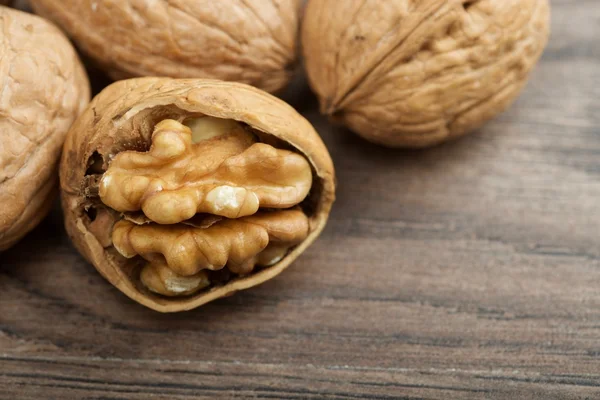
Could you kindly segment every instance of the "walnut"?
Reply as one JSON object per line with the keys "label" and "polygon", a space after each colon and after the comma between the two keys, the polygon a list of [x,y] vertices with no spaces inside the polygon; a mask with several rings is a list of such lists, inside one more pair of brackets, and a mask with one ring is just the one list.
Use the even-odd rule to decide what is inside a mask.
{"label": "walnut", "polygon": [[31,0],[32,6],[37,13],[54,21],[68,33],[83,51],[94,59],[115,79],[121,79],[142,76],[166,76],[176,78],[208,78],[247,83],[270,92],[275,92],[283,88],[289,81],[295,68],[297,57],[297,38],[300,0],[217,0],[185,0],[169,1],[133,0]]}
{"label": "walnut", "polygon": [[86,74],[74,50],[69,42],[57,28],[41,18],[12,9],[0,6],[0,29],[2,33],[2,45],[0,49],[0,76],[2,91],[0,102],[0,125],[2,133],[0,137],[0,206],[0,251],[12,246],[39,223],[45,217],[57,192],[58,182],[58,160],[66,133],[73,121],[89,101],[90,91]]}
{"label": "walnut", "polygon": [[[239,275],[248,275],[258,266],[270,266],[280,261],[287,253],[289,249],[305,240],[309,233],[308,218],[301,210],[286,210],[274,212],[265,212],[252,216],[236,219],[223,219],[206,228],[189,226],[184,224],[167,225],[151,224],[138,225],[126,220],[119,221],[114,226],[112,236],[113,245],[119,253],[128,258],[132,258],[139,255],[150,261],[141,271],[142,282],[152,291],[167,295],[179,295],[180,291],[163,289],[163,285],[168,287],[167,280],[156,279],[161,285],[157,285],[144,278],[145,270],[155,269],[157,264],[166,266],[170,271],[169,279],[175,278],[181,282],[185,278],[197,279],[198,274],[207,270],[219,270],[226,266],[232,272]],[[195,285],[191,284],[186,287],[185,294],[189,294],[206,286],[209,276]]]}
{"label": "walnut", "polygon": [[309,0],[302,28],[303,53],[310,84],[319,97],[322,111],[372,142],[392,147],[426,147],[461,136],[476,129],[505,109],[514,101],[527,81],[530,72],[543,52],[549,33],[549,5],[547,0],[431,0],[353,1]]}
{"label": "walnut", "polygon": [[61,164],[62,199],[67,229],[77,248],[113,284],[131,298],[153,309],[164,312],[187,310],[242,289],[252,287],[276,276],[315,240],[325,225],[334,197],[334,170],[328,151],[310,124],[285,103],[259,90],[243,84],[209,80],[181,80],[165,78],[139,78],[115,83],[99,94],[69,131]]}
{"label": "walnut", "polygon": [[[253,135],[231,120],[202,117],[191,121],[210,120],[201,124],[194,122],[196,135],[186,126],[174,120],[166,119],[155,125],[149,152],[124,151],[114,157],[108,169],[102,176],[99,186],[99,197],[105,205],[118,212],[133,212],[142,210],[145,217],[156,224],[137,225],[124,219],[113,227],[112,242],[118,252],[129,259],[139,255],[153,262],[159,254],[158,264],[166,265],[179,276],[177,280],[182,281],[182,277],[195,276],[204,269],[216,270],[227,266],[233,273],[246,274],[251,273],[256,264],[268,266],[272,263],[260,263],[259,258],[272,242],[283,251],[303,241],[308,234],[308,220],[302,211],[286,211],[257,214],[260,207],[287,209],[300,203],[307,197],[312,185],[312,170],[307,160],[299,154],[286,150],[281,150],[264,143],[255,143]],[[178,223],[190,220],[200,213],[226,217],[207,226],[196,227]],[[146,284],[149,289],[162,294],[179,295],[178,291],[170,292],[163,288],[169,286],[163,283],[159,288]],[[213,131],[221,129],[220,135],[206,139],[206,127]],[[185,294],[192,293],[189,287]]]}
{"label": "walnut", "polygon": [[[167,119],[156,124],[150,149],[147,153],[123,152],[115,157],[100,181],[99,194],[104,204],[120,212],[142,210],[147,217],[160,224],[174,224],[191,218],[200,213],[207,213],[230,218],[235,218],[255,214],[259,208],[289,208],[301,202],[307,195],[312,185],[312,173],[309,163],[303,156],[290,151],[277,149],[269,145],[255,142],[253,135],[236,122],[234,126],[222,126],[222,135],[207,139],[201,138],[197,144],[192,141],[192,130],[179,122]],[[233,122],[229,120],[204,117],[199,120],[211,120],[212,124],[221,124],[217,121]],[[200,132],[207,124],[195,129]]]}

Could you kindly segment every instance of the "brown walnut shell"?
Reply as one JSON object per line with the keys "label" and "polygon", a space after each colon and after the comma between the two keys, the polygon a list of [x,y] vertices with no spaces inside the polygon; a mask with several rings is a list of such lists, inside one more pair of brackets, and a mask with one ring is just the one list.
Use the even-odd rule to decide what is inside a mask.
{"label": "brown walnut shell", "polygon": [[147,76],[162,76],[176,78],[207,78],[246,83],[270,92],[275,92],[284,87],[291,77],[297,60],[297,34],[300,5],[298,0],[217,0],[172,0],[166,1],[138,0],[30,0],[36,12],[54,21],[70,35],[82,50],[103,66],[111,77],[118,79]]}
{"label": "brown walnut shell", "polygon": [[80,114],[89,101],[90,91],[87,77],[76,53],[67,39],[55,26],[36,16],[8,8],[0,7],[0,30],[2,34],[2,43],[0,47],[0,86],[3,92],[0,101],[0,205],[0,251],[9,248],[40,222],[45,217],[57,192],[58,182],[57,170],[60,153],[66,133],[74,119]]}
{"label": "brown walnut shell", "polygon": [[[159,312],[172,312],[192,309],[213,300],[262,283],[278,275],[314,241],[325,226],[334,198],[334,169],[328,151],[312,126],[289,105],[262,91],[244,84],[211,80],[181,80],[165,78],[137,78],[112,84],[94,98],[87,109],[74,124],[68,134],[61,163],[61,193],[67,231],[78,249],[107,280],[132,299]],[[110,175],[111,182],[131,182],[122,189],[129,194],[140,186],[122,173],[133,163],[140,166],[132,169],[133,173],[141,173],[157,162],[163,169],[175,164],[183,167],[180,178],[188,179],[195,174],[184,158],[166,162],[151,160],[159,150],[159,135],[173,139],[182,122],[192,118],[218,118],[242,125],[263,143],[259,149],[267,148],[266,142],[287,150],[277,150],[297,160],[299,154],[310,164],[312,187],[303,202],[289,211],[262,211],[276,218],[292,213],[297,218],[300,209],[307,217],[308,236],[274,265],[243,274],[198,292],[176,297],[160,296],[164,288],[160,286],[153,292],[142,284],[140,273],[140,247],[161,248],[179,232],[195,230],[202,237],[204,230],[218,226],[223,217],[210,217],[174,226],[168,224],[190,217],[153,223],[148,216],[115,211],[102,202],[108,198],[106,187]],[[160,258],[156,270],[147,270],[146,279],[150,284],[163,276],[164,269],[165,258]],[[208,141],[216,150],[206,152],[201,164],[211,166],[214,157],[220,157],[222,144]],[[136,243],[121,240],[133,230],[144,231],[139,234],[149,236],[152,242]],[[171,153],[181,147],[171,145],[163,148],[167,160],[174,160]],[[130,204],[117,194],[115,203]],[[164,188],[172,183],[164,172]],[[236,223],[237,219],[226,219],[226,224]],[[248,218],[256,220],[263,218],[257,214]],[[189,184],[177,187],[188,191]],[[207,277],[197,275],[197,283]],[[178,272],[191,266],[183,264]],[[245,177],[245,171],[237,169],[240,175]],[[267,181],[275,180],[276,176],[268,176]],[[264,162],[259,162],[260,168],[265,167]],[[251,225],[260,230],[260,225]]]}
{"label": "brown walnut shell", "polygon": [[302,47],[310,83],[319,98],[322,111],[370,141],[392,147],[427,147],[458,137],[474,130],[509,106],[517,97],[546,45],[549,33],[549,0],[380,0],[366,1],[344,0],[309,0],[302,27]]}

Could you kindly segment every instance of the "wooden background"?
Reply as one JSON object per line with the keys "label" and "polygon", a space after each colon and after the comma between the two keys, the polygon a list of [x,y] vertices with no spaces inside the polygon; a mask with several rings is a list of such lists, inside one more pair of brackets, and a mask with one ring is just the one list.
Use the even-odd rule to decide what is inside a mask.
{"label": "wooden background", "polygon": [[315,124],[331,150],[339,176],[338,200],[325,233],[290,269],[272,282],[184,314],[162,315],[137,305],[108,284],[72,248],[64,232],[58,206],[40,227],[10,251],[0,254],[0,399],[179,399],[204,397],[294,399],[316,398],[361,399],[600,398],[600,7],[598,0],[554,0],[553,35],[548,50],[520,101],[508,112],[476,135],[431,150],[411,152],[386,150],[367,143],[343,129],[332,127],[317,113],[314,98],[300,80],[285,97]]}

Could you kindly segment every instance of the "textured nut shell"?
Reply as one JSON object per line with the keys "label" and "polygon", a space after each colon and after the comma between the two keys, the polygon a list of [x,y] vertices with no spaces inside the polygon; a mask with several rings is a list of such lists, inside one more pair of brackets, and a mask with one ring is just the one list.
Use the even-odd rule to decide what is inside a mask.
{"label": "textured nut shell", "polygon": [[166,76],[176,78],[207,78],[243,82],[271,92],[281,89],[289,80],[296,58],[296,47],[299,6],[299,0],[172,0],[166,1],[140,0],[30,0],[36,12],[58,23],[78,44],[81,49],[105,67],[113,78],[120,79],[141,76]]}
{"label": "textured nut shell", "polygon": [[90,97],[88,79],[80,62],[70,43],[58,29],[41,18],[15,10],[0,7],[0,27],[2,43],[0,47],[0,86],[3,92],[0,101],[0,201],[0,251],[10,247],[38,224],[48,211],[57,188],[57,171],[59,155],[66,133],[76,116],[82,112]]}
{"label": "textured nut shell", "polygon": [[320,99],[322,110],[369,140],[392,147],[423,147],[436,144],[472,131],[509,106],[517,97],[545,46],[549,31],[549,6],[547,0],[362,0],[309,0],[302,28],[302,44],[309,81]]}
{"label": "textured nut shell", "polygon": [[[315,240],[324,227],[334,199],[334,175],[333,164],[323,143],[310,124],[292,108],[282,101],[255,88],[242,84],[208,80],[176,80],[165,78],[139,78],[115,83],[108,87],[96,97],[68,133],[61,163],[61,192],[67,230],[80,252],[114,285],[127,295],[142,304],[161,312],[171,312],[191,309],[239,290],[254,286],[275,277]],[[166,118],[181,119],[188,115],[199,113],[215,117],[237,120],[287,142],[307,157],[316,172],[321,189],[314,213],[310,218],[311,232],[308,238],[277,264],[250,276],[234,280],[221,287],[217,287],[190,297],[169,299],[153,295],[139,288],[104,248],[96,236],[90,232],[84,210],[86,203],[84,182],[88,159],[97,151],[107,159],[120,151],[132,149],[147,149],[154,124]]]}

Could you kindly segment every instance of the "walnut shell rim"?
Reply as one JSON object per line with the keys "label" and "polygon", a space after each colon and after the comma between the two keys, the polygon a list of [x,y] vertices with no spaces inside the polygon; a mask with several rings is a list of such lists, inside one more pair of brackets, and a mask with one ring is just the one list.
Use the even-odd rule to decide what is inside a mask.
{"label": "walnut shell rim", "polygon": [[[258,285],[276,276],[286,268],[316,239],[325,226],[335,195],[334,171],[332,161],[321,139],[310,124],[291,107],[282,101],[262,91],[244,84],[210,80],[181,80],[166,78],[137,78],[112,84],[94,98],[86,110],[69,131],[61,162],[61,195],[67,231],[77,249],[85,256],[108,281],[133,300],[159,312],[173,312],[189,310],[221,297]],[[85,208],[90,206],[85,182],[90,160],[100,155],[105,166],[112,155],[124,150],[143,149],[149,142],[148,132],[156,121],[167,117],[196,115],[198,114],[239,121],[258,131],[285,141],[306,157],[313,168],[319,183],[319,192],[314,211],[309,217],[311,231],[308,238],[291,251],[281,262],[260,271],[188,297],[176,298],[164,298],[140,289],[139,285],[122,268],[89,227],[90,220]]]}

